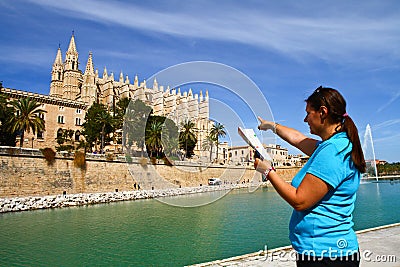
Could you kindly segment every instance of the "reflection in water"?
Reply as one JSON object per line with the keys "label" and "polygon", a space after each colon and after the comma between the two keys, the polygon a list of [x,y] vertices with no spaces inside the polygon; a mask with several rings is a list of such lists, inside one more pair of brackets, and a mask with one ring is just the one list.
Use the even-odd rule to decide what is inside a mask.
{"label": "reflection in water", "polygon": [[[129,266],[180,266],[224,258],[259,251],[266,245],[270,248],[288,245],[288,223],[292,209],[272,188],[261,188],[250,194],[247,189],[235,190],[216,201],[202,207],[185,208],[166,205],[156,200],[143,200],[82,207],[0,214],[0,266],[32,265],[37,266],[111,266],[119,265]],[[400,221],[400,202],[396,200],[400,194],[400,183],[383,182],[360,185],[354,214],[355,230],[368,228]],[[208,195],[177,197],[177,202],[184,198],[194,203],[196,199],[218,198],[223,192],[216,191]]]}
{"label": "reflection in water", "polygon": [[216,190],[218,191],[214,191],[199,193],[182,195],[178,196],[169,197],[165,197],[155,198],[159,201],[173,206],[182,207],[197,207],[210,204],[218,200],[223,197],[231,191],[232,190]]}

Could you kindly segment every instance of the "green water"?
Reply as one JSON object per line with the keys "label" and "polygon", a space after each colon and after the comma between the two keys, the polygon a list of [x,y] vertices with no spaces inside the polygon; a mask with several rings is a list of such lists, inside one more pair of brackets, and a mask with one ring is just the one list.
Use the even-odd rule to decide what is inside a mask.
{"label": "green water", "polygon": [[[209,205],[193,208],[180,208],[164,204],[156,200],[146,200],[82,207],[0,214],[0,266],[180,266],[224,258],[257,251],[263,249],[266,243],[269,247],[277,247],[289,244],[287,227],[291,212],[290,206],[283,201],[274,190],[264,188],[250,194],[245,190],[235,190],[219,200]],[[361,184],[354,216],[356,230],[392,223],[400,222],[400,184],[383,183]]]}

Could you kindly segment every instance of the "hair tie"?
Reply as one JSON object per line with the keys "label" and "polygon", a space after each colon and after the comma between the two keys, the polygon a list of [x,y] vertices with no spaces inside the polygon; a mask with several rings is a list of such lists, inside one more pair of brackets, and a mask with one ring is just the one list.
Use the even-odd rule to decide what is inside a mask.
{"label": "hair tie", "polygon": [[342,115],[344,118],[349,116],[347,112]]}

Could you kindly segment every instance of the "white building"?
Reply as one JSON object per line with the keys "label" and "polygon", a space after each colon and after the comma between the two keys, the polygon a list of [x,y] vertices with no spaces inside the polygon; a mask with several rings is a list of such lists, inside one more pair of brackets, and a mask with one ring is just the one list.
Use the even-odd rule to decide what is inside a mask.
{"label": "white building", "polygon": [[[245,146],[234,146],[229,148],[228,158],[227,161],[232,164],[239,165],[245,165],[251,162],[254,162],[254,149],[247,145]],[[264,147],[269,154],[272,158],[275,166],[293,166],[290,160],[288,153],[288,149],[284,148],[279,145],[270,144],[268,145],[264,145]]]}

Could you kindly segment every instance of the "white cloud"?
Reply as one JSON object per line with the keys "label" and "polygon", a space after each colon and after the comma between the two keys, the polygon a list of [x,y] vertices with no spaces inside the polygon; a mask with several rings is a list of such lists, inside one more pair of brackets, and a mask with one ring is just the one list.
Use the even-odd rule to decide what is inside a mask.
{"label": "white cloud", "polygon": [[131,3],[92,1],[94,0],[80,1],[76,0],[68,1],[60,1],[42,0],[32,2],[58,11],[61,14],[108,24],[118,24],[129,28],[191,38],[199,38],[211,40],[230,41],[251,45],[266,49],[278,51],[294,58],[302,58],[310,55],[330,61],[362,60],[359,55],[360,51],[371,53],[385,53],[398,56],[395,51],[400,40],[400,18],[396,16],[384,16],[378,19],[374,17],[364,16],[344,7],[334,9],[331,14],[324,16],[317,16],[311,12],[307,15],[301,12],[295,15],[281,12],[275,15],[266,8],[256,9],[247,5],[231,5],[227,8],[224,4],[203,7],[197,6],[169,9],[145,8]]}
{"label": "white cloud", "polygon": [[397,144],[398,146],[400,138],[400,134],[395,134],[397,135],[392,135],[379,138],[373,139],[374,143],[389,143],[393,145]]}
{"label": "white cloud", "polygon": [[400,91],[399,91],[391,97],[388,102],[377,110],[377,112],[380,112],[385,109],[398,99],[400,96]]}
{"label": "white cloud", "polygon": [[388,120],[378,124],[372,126],[372,129],[375,131],[385,129],[385,128],[393,126],[393,125],[400,124],[400,119],[390,119],[392,120]]}
{"label": "white cloud", "polygon": [[[7,47],[3,46],[0,50],[0,62],[4,62],[8,65],[10,62],[18,64],[22,64],[26,66],[29,65],[44,67],[49,68],[53,62],[55,58],[57,50],[53,50],[45,48],[30,48],[26,46],[21,46]],[[54,58],[50,59],[48,55],[54,55]]]}

